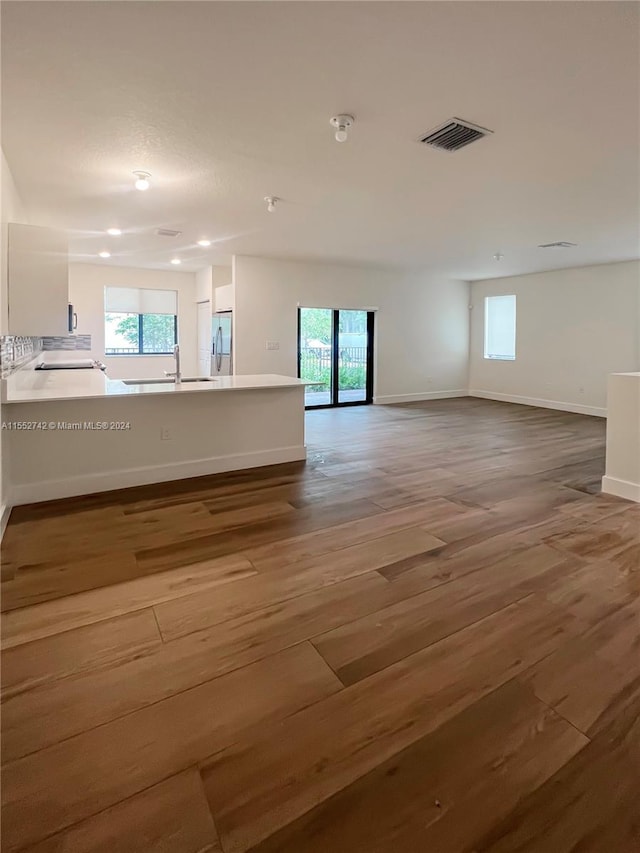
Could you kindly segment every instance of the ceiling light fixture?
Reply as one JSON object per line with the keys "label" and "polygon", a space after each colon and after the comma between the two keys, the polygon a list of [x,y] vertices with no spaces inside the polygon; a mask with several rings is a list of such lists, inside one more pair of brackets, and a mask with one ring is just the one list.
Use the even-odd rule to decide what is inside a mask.
{"label": "ceiling light fixture", "polygon": [[104,259],[111,257],[111,253],[107,251],[103,251],[99,252],[99,258],[106,258]]}
{"label": "ceiling light fixture", "polygon": [[170,263],[174,265],[180,265],[181,263],[181,259],[177,258],[172,258],[174,259],[171,259]]}
{"label": "ceiling light fixture", "polygon": [[121,229],[117,228],[111,228],[107,229],[107,234],[111,236],[120,236],[122,233]]}
{"label": "ceiling light fixture", "polygon": [[351,128],[355,120],[353,116],[346,114],[342,114],[333,117],[330,119],[330,123],[335,129],[335,137],[336,141],[341,143],[347,141],[349,128]]}
{"label": "ceiling light fixture", "polygon": [[209,247],[211,244],[211,240],[206,239],[202,239],[197,241],[197,244],[202,247]]}
{"label": "ceiling light fixture", "polygon": [[152,175],[148,172],[139,170],[134,170],[133,175],[137,177],[134,185],[137,190],[142,191],[146,191],[150,186],[150,182],[149,180]]}
{"label": "ceiling light fixture", "polygon": [[498,252],[493,255],[493,259],[498,262],[503,260],[504,259],[504,255],[502,253]]}
{"label": "ceiling light fixture", "polygon": [[267,204],[267,211],[270,213],[274,212],[276,204],[281,200],[277,197],[273,196],[268,196],[263,199]]}

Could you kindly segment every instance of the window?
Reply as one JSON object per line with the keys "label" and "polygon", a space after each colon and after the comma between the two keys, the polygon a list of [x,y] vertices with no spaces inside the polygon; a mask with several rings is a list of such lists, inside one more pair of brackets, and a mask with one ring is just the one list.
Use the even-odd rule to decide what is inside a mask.
{"label": "window", "polygon": [[515,360],[516,354],[516,295],[502,295],[485,297],[485,326],[484,359]]}
{"label": "window", "polygon": [[172,290],[139,289],[133,288],[105,287],[105,355],[118,355],[171,354],[177,341],[177,292]]}

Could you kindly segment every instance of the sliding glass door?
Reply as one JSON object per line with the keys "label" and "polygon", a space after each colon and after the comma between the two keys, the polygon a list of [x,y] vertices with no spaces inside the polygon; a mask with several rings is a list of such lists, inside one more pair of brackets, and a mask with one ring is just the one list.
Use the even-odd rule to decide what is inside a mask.
{"label": "sliding glass door", "polygon": [[373,345],[374,313],[362,310],[313,308],[298,308],[298,376],[315,384],[306,388],[305,403],[308,408],[353,405],[371,403],[373,396]]}
{"label": "sliding glass door", "polygon": [[318,384],[305,388],[305,406],[310,407],[331,405],[334,382],[333,357],[333,319],[334,311],[330,309],[298,308],[298,377]]}
{"label": "sliding glass door", "polygon": [[[360,310],[341,310],[336,312],[337,316],[337,403],[362,403],[371,402],[369,375],[369,356],[370,346],[368,330],[368,312]],[[373,321],[373,312],[369,313]]]}

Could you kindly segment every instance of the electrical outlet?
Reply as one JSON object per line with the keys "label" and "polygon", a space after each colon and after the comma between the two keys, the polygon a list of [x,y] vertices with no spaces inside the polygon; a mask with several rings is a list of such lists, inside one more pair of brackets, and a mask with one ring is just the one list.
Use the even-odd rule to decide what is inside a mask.
{"label": "electrical outlet", "polygon": [[279,350],[279,342],[277,341],[266,341],[266,350],[271,351]]}
{"label": "electrical outlet", "polygon": [[160,436],[161,440],[173,440],[173,432],[170,426],[162,426],[160,430]]}
{"label": "electrical outlet", "polygon": [[585,390],[583,386],[580,386],[578,390],[581,395],[585,393]]}

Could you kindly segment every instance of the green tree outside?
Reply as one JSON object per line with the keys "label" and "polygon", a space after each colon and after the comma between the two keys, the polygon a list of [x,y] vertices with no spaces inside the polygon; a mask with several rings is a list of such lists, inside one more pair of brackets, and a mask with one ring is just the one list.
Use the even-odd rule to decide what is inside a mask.
{"label": "green tree outside", "polygon": [[308,344],[309,341],[316,340],[328,345],[331,343],[332,323],[332,311],[329,309],[311,309],[301,308],[301,336],[303,345]]}
{"label": "green tree outside", "polygon": [[[171,352],[176,342],[175,337],[175,315],[163,314],[143,314],[142,319],[143,343],[145,353],[166,353]],[[140,352],[139,329],[139,314],[129,314],[125,316],[121,314],[112,315],[106,314],[107,322],[116,323],[114,331],[118,335],[125,339],[132,347]]]}
{"label": "green tree outside", "polygon": [[[315,309],[301,308],[301,342],[302,348],[300,370],[302,379],[323,384],[309,389],[309,393],[327,391],[331,381],[331,350],[333,314],[332,309]],[[338,368],[340,390],[364,389],[366,381],[366,367],[364,363],[347,363],[341,356]],[[343,311],[340,315],[340,332],[366,333],[366,311]],[[326,349],[318,346],[318,343],[326,345]]]}

